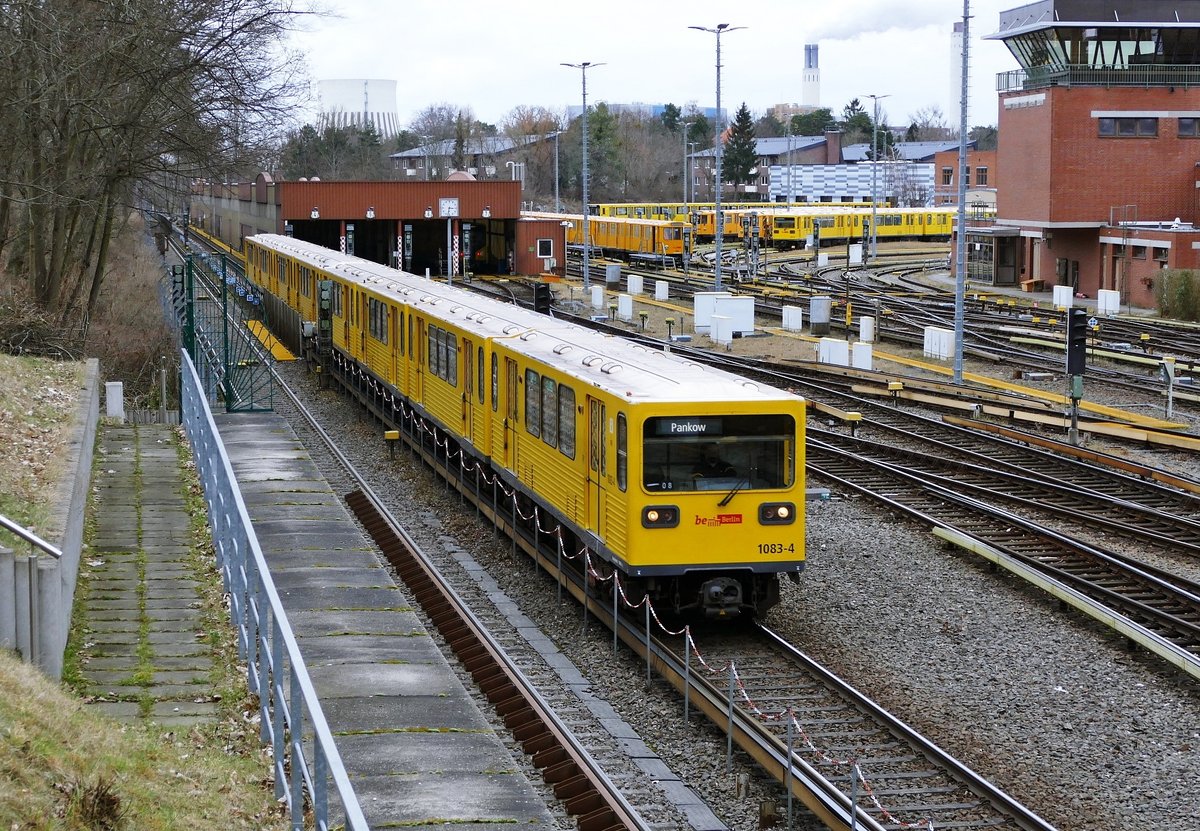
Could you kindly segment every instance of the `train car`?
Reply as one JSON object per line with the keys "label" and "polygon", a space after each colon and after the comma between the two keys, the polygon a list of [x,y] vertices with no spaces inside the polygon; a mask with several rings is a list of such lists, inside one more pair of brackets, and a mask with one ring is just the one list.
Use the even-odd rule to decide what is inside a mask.
{"label": "train car", "polygon": [[[864,235],[869,235],[872,212],[869,206],[847,207],[830,205],[799,208],[774,214],[770,220],[771,230],[770,244],[779,249],[803,248],[815,241],[820,246],[844,245],[848,242],[861,241]],[[952,209],[940,208],[907,208],[877,207],[874,212],[877,238],[883,240],[899,240],[942,241],[948,239],[953,225],[954,213]]]}
{"label": "train car", "polygon": [[[424,278],[283,236],[261,235],[245,238],[249,277],[266,293],[289,290],[278,275],[309,274],[322,301],[305,329],[331,332],[330,376],[353,380],[387,405],[386,413],[408,413],[518,493],[521,504],[512,521],[561,527],[567,555],[586,550],[594,570],[619,572],[626,592],[649,595],[658,610],[720,618],[764,613],[779,600],[779,574],[797,576],[804,566],[804,399],[667,352],[653,349]],[[293,292],[277,300],[299,319],[310,313],[305,294]],[[508,524],[509,508],[491,506],[497,524]],[[542,519],[524,520],[535,504]]]}
{"label": "train car", "polygon": [[[589,244],[592,250],[612,256],[628,259],[634,255],[645,256],[680,257],[687,250],[691,228],[687,223],[663,220],[615,216],[589,216]],[[556,220],[568,222],[566,237],[568,246],[582,246],[584,242],[583,227],[580,215],[562,214],[543,212],[521,212],[524,217]]]}

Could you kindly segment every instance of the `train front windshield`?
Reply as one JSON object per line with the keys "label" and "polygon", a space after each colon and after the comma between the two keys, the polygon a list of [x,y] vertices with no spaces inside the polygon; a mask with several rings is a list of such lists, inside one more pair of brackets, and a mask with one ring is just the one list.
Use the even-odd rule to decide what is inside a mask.
{"label": "train front windshield", "polygon": [[791,415],[727,415],[721,416],[654,417],[646,420],[643,432],[643,486],[650,491],[675,490],[782,489],[792,485],[795,477],[796,423]]}

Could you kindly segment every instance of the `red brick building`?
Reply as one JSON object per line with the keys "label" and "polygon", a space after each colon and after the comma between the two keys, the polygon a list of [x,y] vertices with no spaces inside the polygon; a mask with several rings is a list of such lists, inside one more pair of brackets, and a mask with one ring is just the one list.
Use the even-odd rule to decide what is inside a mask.
{"label": "red brick building", "polygon": [[1197,226],[1200,149],[1200,4],[1160,0],[1043,0],[1001,13],[999,31],[988,38],[1003,40],[1021,67],[1000,75],[997,211],[994,225],[968,226],[968,268],[972,280],[990,279],[998,285],[1040,280],[1044,286],[1068,284],[1089,297],[1101,289],[1120,290],[1124,302],[1152,306],[1154,274],[1163,267],[1196,268],[1200,238]]}

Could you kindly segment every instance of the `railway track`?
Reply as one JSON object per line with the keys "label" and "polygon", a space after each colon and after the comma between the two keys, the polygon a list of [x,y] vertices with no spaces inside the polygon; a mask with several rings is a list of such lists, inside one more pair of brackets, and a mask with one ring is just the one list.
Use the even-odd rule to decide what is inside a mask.
{"label": "railway track", "polygon": [[846,452],[854,453],[891,466],[916,473],[925,481],[983,500],[1003,501],[1036,513],[1052,513],[1081,527],[1099,526],[1129,541],[1135,540],[1148,546],[1157,546],[1163,554],[1200,558],[1200,522],[1157,508],[1120,498],[1045,474],[1033,476],[1012,463],[995,463],[983,453],[966,452],[967,459],[955,459],[947,455],[925,453],[810,427],[807,435]]}
{"label": "railway track", "polygon": [[[431,559],[391,517],[368,483],[294,391],[277,373],[273,373],[282,396],[275,409],[293,422],[300,421],[323,448],[318,463],[334,488],[349,489],[345,501],[403,580],[427,616],[523,748],[580,831],[652,831],[648,824],[549,704],[442,575]],[[217,285],[207,284],[208,295],[216,297]],[[262,350],[258,358],[267,365],[272,359]],[[236,307],[227,311],[239,324]],[[198,270],[199,280],[207,277]]]}
{"label": "railway track", "polygon": [[[1051,825],[848,684],[766,627],[755,623],[747,632],[707,629],[656,646],[665,674],[681,683],[692,678],[692,699],[715,721],[745,732],[757,745],[747,749],[764,768],[775,773],[789,793],[807,791],[810,809],[814,792],[832,801],[844,802],[856,812],[859,829],[909,828],[1010,829],[1049,831]],[[690,654],[702,654],[705,662],[699,667]],[[730,709],[730,701],[737,701],[736,713]]]}
{"label": "railway track", "polygon": [[[747,734],[754,732],[754,728],[738,726],[739,744],[747,749],[765,768],[773,773],[778,773],[778,778],[792,790],[792,783],[800,781],[800,773],[805,772],[803,762],[803,753],[799,752],[791,765],[786,764],[786,744],[782,756],[778,755],[780,742],[777,734],[768,739],[764,732],[762,739],[751,743],[740,735],[744,730]],[[996,827],[996,819],[994,815],[990,821],[986,817],[993,809],[989,800],[977,796],[977,790],[963,781],[956,784],[944,784],[926,790],[931,792],[940,789],[949,794],[957,793],[943,810],[949,812],[941,816],[948,817],[953,816],[952,812],[962,812],[961,817],[971,822],[981,822],[978,826],[969,825],[964,827]],[[831,806],[850,798],[845,795],[847,790],[853,791],[855,777],[845,776],[841,782],[834,775],[833,789],[824,792]],[[728,696],[719,696],[712,699],[711,709],[715,714],[714,721],[720,722],[732,702],[742,694],[739,690],[732,698]],[[868,805],[861,813],[861,817],[857,818],[858,827],[869,828],[884,827],[871,813],[871,809]],[[677,660],[664,646],[664,651],[655,653],[654,662],[660,669]],[[608,606],[607,602],[600,598],[592,597],[590,601],[592,605],[591,612],[598,617],[603,617]],[[452,485],[464,493],[464,486],[460,475],[453,471],[446,471],[445,475]],[[645,633],[632,631],[627,635],[622,635],[631,646],[644,642]],[[769,684],[764,688],[766,696],[756,696],[755,701],[771,697],[771,691],[788,686],[791,682],[785,681],[774,687]],[[911,792],[901,789],[896,792],[908,797],[924,799],[928,797],[927,791]],[[543,555],[541,565],[548,570],[553,569],[553,558]],[[893,789],[890,785],[875,792],[891,799]],[[1044,825],[1025,825],[1015,824],[1008,827],[1021,828],[1036,828],[1049,827]],[[770,760],[772,752],[777,754],[778,764],[777,770],[772,768]],[[587,591],[577,587],[578,596],[587,597]],[[700,687],[696,687],[692,694],[700,697]],[[427,458],[426,461],[437,464],[437,458]],[[842,793],[842,801],[834,795],[834,791]],[[830,827],[843,827],[837,824]],[[1008,818],[1001,822],[1010,822]],[[764,633],[763,638],[769,637]],[[879,817],[885,816],[880,812]]]}
{"label": "railway track", "polygon": [[852,491],[864,494],[924,524],[953,531],[996,552],[1064,588],[1093,602],[1094,615],[1195,677],[1200,677],[1200,585],[1178,575],[1124,558],[1047,529],[1010,512],[957,493],[921,475],[811,439],[808,445],[808,468]]}

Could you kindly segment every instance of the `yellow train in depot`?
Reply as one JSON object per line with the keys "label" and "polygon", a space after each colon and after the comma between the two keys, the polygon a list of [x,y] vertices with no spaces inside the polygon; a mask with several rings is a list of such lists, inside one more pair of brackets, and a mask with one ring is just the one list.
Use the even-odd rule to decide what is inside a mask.
{"label": "yellow train in depot", "polygon": [[[259,286],[274,326],[296,326],[327,339],[325,371],[371,399],[375,411],[414,434],[416,422],[453,443],[518,494],[519,506],[483,505],[494,519],[531,539],[558,523],[568,555],[587,548],[594,569],[618,571],[632,599],[648,593],[657,610],[717,618],[763,614],[779,600],[779,575],[797,576],[804,566],[805,401],[799,397],[693,361],[672,352],[646,347],[546,315],[284,236],[258,235],[245,238],[247,276]],[[540,508],[541,532],[527,518]],[[485,496],[493,490],[481,478],[476,484]]]}
{"label": "yellow train in depot", "polygon": [[[757,213],[760,238],[764,244],[780,249],[803,248],[815,240],[819,246],[843,245],[850,241],[859,241],[869,230],[872,213],[871,207],[835,205],[796,206],[770,209],[752,209],[737,205],[721,209],[724,216],[724,238],[735,241],[744,239],[750,213]],[[874,212],[877,238],[883,240],[947,241],[951,237],[957,208],[915,208],[877,207]],[[716,237],[716,215],[714,210],[698,211],[695,233],[696,242],[708,242]]]}
{"label": "yellow train in depot", "polygon": [[[634,255],[646,257],[680,257],[690,246],[691,225],[687,222],[628,216],[588,216],[589,250],[599,256],[605,255],[627,259]],[[556,220],[566,223],[566,241],[568,246],[582,246],[584,242],[583,216],[576,214],[522,211],[522,217]]]}

